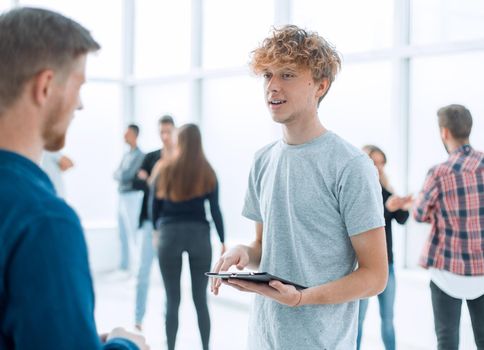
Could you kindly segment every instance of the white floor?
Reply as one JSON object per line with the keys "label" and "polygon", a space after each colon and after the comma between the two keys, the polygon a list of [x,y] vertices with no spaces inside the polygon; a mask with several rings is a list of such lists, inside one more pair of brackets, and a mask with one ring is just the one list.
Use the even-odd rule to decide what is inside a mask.
{"label": "white floor", "polygon": [[[117,326],[121,326],[133,331],[134,320],[135,278],[120,277],[118,273],[95,274],[96,310],[96,320],[99,332],[106,332]],[[209,304],[211,319],[211,349],[226,349],[241,350],[246,348],[246,342],[250,296],[246,295],[241,296],[234,290],[231,297],[227,299],[228,290],[221,292],[221,297],[209,296]],[[165,342],[163,313],[164,307],[164,292],[158,266],[153,265],[151,283],[148,298],[147,310],[143,326],[143,333],[152,349],[166,349]],[[188,261],[184,261],[184,267],[182,275],[182,299],[179,317],[179,329],[177,337],[177,349],[201,349],[201,343],[198,328],[195,309],[192,302],[189,272],[186,268]]]}
{"label": "white floor", "polygon": [[[429,350],[437,348],[433,329],[433,319],[426,271],[397,270],[397,296],[395,308],[395,324],[397,336],[397,347],[401,350]],[[210,297],[210,306],[212,325],[211,348],[215,350],[232,350],[245,349],[247,332],[248,314],[251,296],[239,293],[239,291],[224,289],[219,297]],[[135,278],[121,278],[115,274],[106,273],[95,275],[96,303],[96,317],[98,329],[103,332],[120,325],[132,330],[133,326]],[[143,332],[152,349],[165,349],[164,328],[162,316],[164,304],[163,288],[157,265],[153,265],[152,280]],[[194,306],[191,299],[188,269],[184,268],[182,276],[182,302],[180,310],[180,325],[177,341],[177,349],[201,349]],[[384,349],[379,336],[378,302],[371,298],[365,325],[362,350],[377,350]],[[476,350],[472,336],[471,326],[467,309],[464,305],[461,323],[461,343],[460,350]]]}

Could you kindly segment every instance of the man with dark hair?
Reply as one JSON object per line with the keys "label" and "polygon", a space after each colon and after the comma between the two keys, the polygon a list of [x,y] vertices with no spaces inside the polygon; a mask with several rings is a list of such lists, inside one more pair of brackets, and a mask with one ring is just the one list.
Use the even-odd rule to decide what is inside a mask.
{"label": "man with dark hair", "polygon": [[86,29],[77,23],[55,12],[30,8],[17,8],[0,16],[0,265],[0,349],[67,349],[71,350],[102,349],[147,349],[143,337],[128,333],[119,328],[109,334],[107,343],[103,345],[97,333],[94,318],[94,295],[88,262],[87,249],[80,221],[73,209],[57,196],[51,182],[38,165],[43,151],[57,151],[64,146],[66,132],[75,110],[81,108],[79,90],[85,80],[86,55],[101,48]]}
{"label": "man with dark hair", "polygon": [[[472,117],[469,110],[465,107],[461,105],[452,104],[444,107],[440,108],[437,113],[438,117],[438,123],[440,128],[444,128],[448,129],[451,133],[454,139],[458,140],[462,143],[468,143],[472,127]],[[447,146],[444,142],[444,146],[447,147]]]}
{"label": "man with dark hair", "polygon": [[163,115],[159,120],[159,124],[160,126],[164,124],[169,125],[175,126],[174,125],[174,120],[172,116],[168,115]]}
{"label": "man with dark hair", "polygon": [[138,137],[140,132],[140,131],[139,127],[135,124],[130,124],[128,125],[128,129],[130,129],[134,134],[134,136]]}
{"label": "man with dark hair", "polygon": [[148,214],[148,209],[150,194],[150,178],[156,173],[156,169],[155,165],[159,164],[160,159],[165,159],[171,156],[174,150],[174,136],[175,126],[174,119],[168,115],[164,115],[158,121],[160,137],[163,148],[151,152],[146,155],[141,166],[138,171],[137,177],[134,183],[135,188],[142,190],[144,192],[139,222],[142,236],[141,241],[141,245],[140,264],[137,278],[135,316],[135,326],[138,330],[142,330],[142,323],[146,309],[146,303],[153,257],[154,257],[153,240],[153,224]]}
{"label": "man with dark hair", "polygon": [[430,234],[420,259],[420,265],[429,270],[431,279],[430,285],[435,327],[439,349],[459,349],[459,332],[462,300],[466,300],[471,318],[475,341],[478,349],[484,349],[484,222],[484,153],[473,149],[468,142],[472,126],[472,118],[468,109],[461,105],[454,104],[438,109],[438,121],[442,142],[449,155],[448,160],[431,168],[426,177],[423,188],[416,203],[413,214],[416,221],[431,223]]}
{"label": "man with dark hair", "polygon": [[135,234],[138,224],[138,219],[141,206],[142,192],[133,187],[133,183],[144,158],[144,153],[138,148],[137,141],[139,133],[139,127],[134,124],[129,124],[124,134],[124,140],[130,149],[124,154],[121,162],[114,174],[114,179],[119,182],[118,190],[119,194],[118,213],[118,228],[121,246],[121,257],[119,267],[121,271],[129,272],[131,253],[130,242],[134,241]]}

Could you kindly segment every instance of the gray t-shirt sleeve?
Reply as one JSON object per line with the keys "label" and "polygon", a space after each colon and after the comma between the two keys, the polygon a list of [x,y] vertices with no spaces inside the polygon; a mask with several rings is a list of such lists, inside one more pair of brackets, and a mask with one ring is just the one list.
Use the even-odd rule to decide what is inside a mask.
{"label": "gray t-shirt sleeve", "polygon": [[246,192],[244,206],[242,211],[242,215],[247,218],[254,221],[259,222],[263,222],[260,207],[260,200],[259,202],[260,195],[259,191],[260,187],[258,183],[257,174],[256,163],[254,162],[251,169],[249,176],[248,187]]}
{"label": "gray t-shirt sleeve", "polygon": [[338,195],[341,215],[347,231],[350,236],[356,235],[376,228],[385,226],[383,211],[383,204],[381,186],[379,183],[377,171],[372,161],[366,155],[362,155],[350,160],[341,173],[338,182]]}

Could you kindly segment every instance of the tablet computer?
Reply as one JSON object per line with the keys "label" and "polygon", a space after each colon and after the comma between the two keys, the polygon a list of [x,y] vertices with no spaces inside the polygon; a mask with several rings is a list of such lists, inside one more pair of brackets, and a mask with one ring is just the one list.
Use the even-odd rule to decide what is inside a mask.
{"label": "tablet computer", "polygon": [[285,284],[293,285],[298,290],[306,289],[307,287],[298,284],[270,274],[266,272],[222,272],[218,273],[206,272],[205,275],[209,276],[207,277],[226,279],[224,280],[231,279],[237,279],[250,281],[255,282],[264,283],[268,283],[272,280],[277,280]]}

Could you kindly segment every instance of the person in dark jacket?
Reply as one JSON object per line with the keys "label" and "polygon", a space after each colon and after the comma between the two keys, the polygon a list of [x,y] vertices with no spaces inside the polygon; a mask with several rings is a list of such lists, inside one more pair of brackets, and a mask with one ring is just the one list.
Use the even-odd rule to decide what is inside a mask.
{"label": "person in dark jacket", "polygon": [[67,130],[76,110],[82,108],[79,92],[86,78],[85,74],[87,54],[98,50],[100,46],[85,28],[72,20],[52,11],[32,8],[16,8],[0,16],[0,350],[60,349],[79,350],[148,349],[143,337],[116,328],[107,337],[107,342],[97,334],[94,316],[94,292],[89,268],[87,248],[80,221],[73,209],[57,196],[53,184],[39,166],[43,150],[58,151],[64,147]]}
{"label": "person in dark jacket", "polygon": [[191,276],[192,294],[198,317],[198,323],[204,350],[209,349],[210,321],[207,303],[207,291],[208,277],[203,274],[210,270],[211,264],[212,250],[210,240],[210,227],[206,218],[205,207],[205,202],[209,201],[211,214],[222,245],[221,253],[225,252],[223,222],[218,200],[218,184],[216,174],[204,155],[199,128],[193,124],[186,124],[179,129],[178,136],[178,141],[174,157],[161,163],[158,175],[155,180],[155,195],[153,201],[153,220],[160,233],[158,249],[158,258],[166,293],[166,315],[165,326],[168,348],[174,350],[178,325],[178,312],[180,301],[180,279],[183,252],[187,252],[189,257]]}
{"label": "person in dark jacket", "polygon": [[175,124],[173,118],[168,115],[164,115],[158,120],[160,138],[164,148],[150,152],[146,154],[138,171],[137,176],[133,183],[135,189],[143,191],[142,205],[139,220],[140,234],[142,235],[141,240],[140,263],[137,276],[135,310],[135,328],[141,331],[143,319],[146,311],[147,296],[149,287],[150,277],[154,253],[152,241],[154,228],[149,214],[150,178],[153,174],[160,159],[168,159],[172,154],[175,146],[174,139]]}
{"label": "person in dark jacket", "polygon": [[[379,147],[372,145],[363,146],[363,149],[373,161],[378,171],[382,192],[384,208],[385,227],[387,251],[389,271],[387,286],[383,292],[378,295],[380,308],[381,324],[381,332],[384,345],[386,350],[395,350],[395,332],[393,322],[393,314],[396,286],[393,263],[392,234],[392,220],[396,220],[400,224],[405,224],[409,216],[409,209],[413,201],[412,196],[400,197],[394,194],[384,170],[387,161],[385,153]],[[360,349],[363,325],[368,305],[368,299],[361,299],[360,303],[358,323],[357,349]]]}

